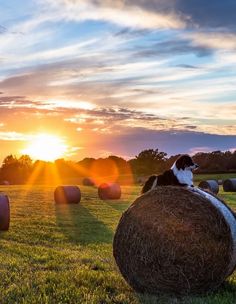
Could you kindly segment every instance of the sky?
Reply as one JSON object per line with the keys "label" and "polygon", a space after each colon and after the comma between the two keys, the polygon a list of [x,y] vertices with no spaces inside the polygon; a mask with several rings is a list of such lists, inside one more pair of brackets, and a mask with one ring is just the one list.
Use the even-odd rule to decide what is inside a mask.
{"label": "sky", "polygon": [[[40,134],[45,134],[59,138],[63,147],[63,157],[74,160],[79,160],[85,157],[103,157],[114,154],[128,159],[149,148],[158,149],[171,155],[182,153],[210,152],[216,150],[236,150],[236,23],[235,18],[236,0],[216,0],[212,1],[198,0],[114,0],[0,0],[0,161],[8,154],[20,155],[25,152]],[[48,140],[37,145],[44,149],[48,144]]]}

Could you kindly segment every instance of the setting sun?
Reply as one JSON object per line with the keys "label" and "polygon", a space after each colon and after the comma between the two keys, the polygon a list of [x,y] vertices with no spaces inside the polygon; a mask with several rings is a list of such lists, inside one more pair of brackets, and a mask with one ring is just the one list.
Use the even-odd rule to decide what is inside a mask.
{"label": "setting sun", "polygon": [[25,149],[21,151],[23,154],[27,154],[28,155],[35,160],[53,161],[58,158],[62,157],[65,153],[67,149],[67,146],[64,141],[60,138],[56,136],[48,134],[39,134],[33,139]]}

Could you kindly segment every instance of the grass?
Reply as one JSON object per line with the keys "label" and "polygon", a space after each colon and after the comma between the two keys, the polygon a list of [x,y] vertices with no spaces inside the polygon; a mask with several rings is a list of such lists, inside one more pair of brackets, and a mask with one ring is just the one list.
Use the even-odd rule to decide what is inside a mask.
{"label": "grass", "polygon": [[[123,196],[121,201],[102,201],[98,199],[96,189],[87,187],[81,187],[82,195],[81,205],[63,206],[56,206],[53,201],[53,195],[54,187],[36,186],[29,188],[25,186],[1,186],[0,190],[9,196],[11,204],[11,224],[9,232],[0,232],[0,304],[7,304],[15,303],[20,304],[34,304],[87,303],[91,304],[95,303],[140,304],[158,303],[169,304],[175,303],[194,304],[221,304],[236,303],[236,277],[232,276],[216,293],[203,297],[195,297],[179,298],[163,296],[155,297],[136,294],[125,282],[117,269],[112,256],[112,240],[114,232],[122,212],[126,209],[139,193],[141,187],[123,187]],[[236,208],[236,193],[221,194],[231,206]]]}
{"label": "grass", "polygon": [[212,180],[210,179],[217,180],[223,180],[231,178],[236,178],[236,173],[225,173],[223,174],[218,173],[214,174],[195,174],[194,176],[194,180],[197,184],[198,183],[203,180]]}

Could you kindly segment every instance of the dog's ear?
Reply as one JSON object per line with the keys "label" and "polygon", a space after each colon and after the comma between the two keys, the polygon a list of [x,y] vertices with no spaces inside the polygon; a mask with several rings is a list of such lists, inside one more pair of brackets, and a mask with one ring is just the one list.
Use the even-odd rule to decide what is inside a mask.
{"label": "dog's ear", "polygon": [[177,160],[175,164],[176,164],[177,169],[180,170],[182,169],[183,171],[185,168],[185,161],[184,156],[180,156]]}

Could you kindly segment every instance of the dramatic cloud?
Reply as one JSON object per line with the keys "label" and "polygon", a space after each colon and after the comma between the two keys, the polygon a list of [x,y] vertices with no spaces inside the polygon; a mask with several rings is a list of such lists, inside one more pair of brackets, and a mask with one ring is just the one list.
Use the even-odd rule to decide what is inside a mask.
{"label": "dramatic cloud", "polygon": [[[205,2],[205,0],[150,0],[146,1],[140,0],[119,0],[115,1],[105,0],[46,0],[56,7],[60,5],[67,9],[66,16],[73,19],[101,19],[128,26],[134,26],[145,28],[180,28],[184,26],[199,27],[207,29],[212,28],[217,28],[232,31],[236,30],[234,13],[236,9],[236,4],[234,0],[228,0],[224,1],[218,0]],[[90,8],[89,12],[85,11]]]}
{"label": "dramatic cloud", "polygon": [[46,0],[24,1],[17,11],[12,0],[0,12],[1,23],[0,30],[0,132],[0,143],[5,142],[0,154],[22,150],[27,139],[41,132],[49,132],[65,138],[70,148],[70,157],[79,158],[90,155],[95,151],[99,155],[109,152],[130,157],[141,149],[152,147],[159,147],[169,153],[203,151],[234,148],[236,130],[235,84],[236,78],[236,39],[234,15],[235,5],[234,1],[172,0]]}
{"label": "dramatic cloud", "polygon": [[114,146],[117,152],[118,150],[120,155],[137,155],[141,150],[149,148],[158,148],[162,151],[166,151],[170,155],[182,153],[193,153],[194,151],[199,152],[201,151],[198,147],[204,147],[202,151],[213,151],[218,150],[219,144],[218,146],[219,141],[221,144],[222,150],[228,150],[234,147],[233,143],[236,139],[236,136],[227,136],[211,135],[199,132],[195,132],[187,131],[189,132],[167,131],[153,131],[147,130],[143,128],[136,128],[132,129],[127,129],[120,134],[115,137],[107,137],[107,144],[105,138],[101,139],[101,140],[98,144],[98,149],[106,146],[109,151],[115,152]]}
{"label": "dramatic cloud", "polygon": [[129,3],[129,1],[107,1],[79,0],[76,1],[72,0],[44,0],[50,3],[53,7],[58,9],[62,6],[64,18],[81,22],[83,20],[103,20],[123,26],[127,26],[135,28],[149,29],[168,28],[183,28],[185,24],[182,18],[172,11],[166,12],[164,10],[160,11],[153,11],[138,3]]}

